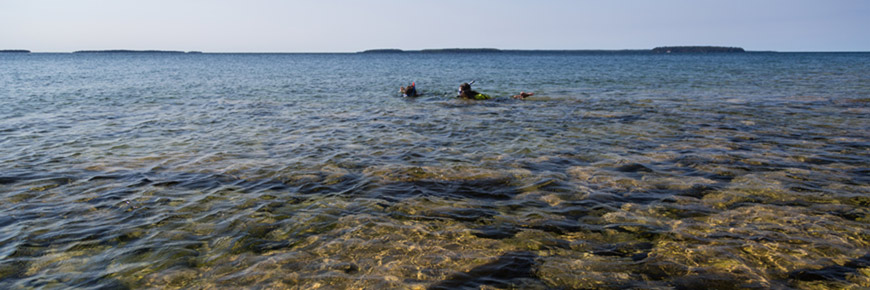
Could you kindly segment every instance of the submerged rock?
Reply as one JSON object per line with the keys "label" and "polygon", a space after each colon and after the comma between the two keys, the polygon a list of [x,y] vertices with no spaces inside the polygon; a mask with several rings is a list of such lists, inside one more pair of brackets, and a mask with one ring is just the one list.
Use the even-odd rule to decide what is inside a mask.
{"label": "submerged rock", "polygon": [[428,289],[434,290],[447,289],[474,288],[481,288],[485,286],[504,288],[518,288],[524,286],[528,282],[523,280],[536,280],[536,273],[535,271],[537,255],[531,252],[520,251],[518,252],[509,252],[499,256],[496,260],[476,267],[466,272],[453,274],[444,280],[429,286]]}

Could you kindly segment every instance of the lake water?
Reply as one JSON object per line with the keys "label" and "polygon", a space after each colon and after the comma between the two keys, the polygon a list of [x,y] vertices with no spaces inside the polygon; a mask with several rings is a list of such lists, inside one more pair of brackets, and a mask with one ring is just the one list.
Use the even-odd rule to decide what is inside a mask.
{"label": "lake water", "polygon": [[[96,54],[0,54],[0,271],[0,288],[193,288],[398,289],[513,288],[538,289],[613,288],[870,288],[870,53],[772,53],[667,55],[602,53],[331,54]],[[475,90],[502,97],[487,102],[452,99],[459,84],[473,80]],[[423,97],[400,98],[398,88],[415,80]],[[538,93],[525,101],[508,98],[521,90]]]}

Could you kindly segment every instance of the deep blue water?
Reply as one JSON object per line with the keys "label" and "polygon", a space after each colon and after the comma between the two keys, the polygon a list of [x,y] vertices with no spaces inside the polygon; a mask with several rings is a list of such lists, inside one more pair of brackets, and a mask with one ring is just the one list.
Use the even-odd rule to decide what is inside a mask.
{"label": "deep blue water", "polygon": [[[587,288],[822,288],[870,287],[870,177],[870,53],[629,54],[475,53],[461,54],[98,54],[0,54],[0,243],[0,288],[211,288],[215,287],[304,288]],[[486,102],[453,99],[459,83],[475,80],[474,90],[501,97]],[[397,89],[415,80],[423,97],[401,98]],[[537,93],[525,101],[508,98],[522,90]]]}

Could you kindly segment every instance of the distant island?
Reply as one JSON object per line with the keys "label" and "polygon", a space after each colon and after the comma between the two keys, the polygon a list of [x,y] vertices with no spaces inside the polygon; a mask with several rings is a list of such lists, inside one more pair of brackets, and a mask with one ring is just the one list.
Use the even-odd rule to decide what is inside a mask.
{"label": "distant island", "polygon": [[657,47],[652,50],[653,53],[742,53],[746,51],[743,48],[737,47],[729,47],[707,46],[667,46],[663,47]]}
{"label": "distant island", "polygon": [[[189,52],[182,51],[178,51],[156,50],[129,50],[120,49],[116,50],[85,50],[75,51],[72,53],[141,53],[158,54],[156,53],[163,54],[183,54]],[[202,53],[197,51],[192,51],[188,53]]]}
{"label": "distant island", "polygon": [[371,50],[366,50],[359,53],[403,53],[404,51],[400,49],[369,49]]}
{"label": "distant island", "polygon": [[0,50],[0,53],[30,53],[32,52],[28,50],[16,49],[11,49],[9,50]]}
{"label": "distant island", "polygon": [[424,49],[419,51],[425,53],[496,53],[503,51],[498,49],[492,48],[447,48],[445,49]]}

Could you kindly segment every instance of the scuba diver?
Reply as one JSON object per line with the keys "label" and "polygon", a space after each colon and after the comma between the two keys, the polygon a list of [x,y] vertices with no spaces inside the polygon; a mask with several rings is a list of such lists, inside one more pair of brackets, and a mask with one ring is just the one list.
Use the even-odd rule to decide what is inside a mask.
{"label": "scuba diver", "polygon": [[415,82],[412,82],[412,84],[406,87],[401,87],[400,89],[400,93],[402,93],[403,97],[416,97],[420,95],[422,95],[417,93],[415,85]]}
{"label": "scuba diver", "polygon": [[462,83],[459,88],[458,94],[458,98],[466,99],[483,100],[491,99],[491,97],[487,95],[479,93],[479,92],[472,90],[471,86],[474,82],[473,80],[469,83]]}
{"label": "scuba diver", "polygon": [[[476,91],[472,90],[471,86],[474,82],[473,80],[469,83],[462,83],[459,88],[458,98],[474,100],[483,100],[492,99],[492,97],[488,95],[480,93]],[[535,94],[532,92],[529,93],[525,92],[521,92],[518,94],[511,97],[517,99],[524,99]]]}

